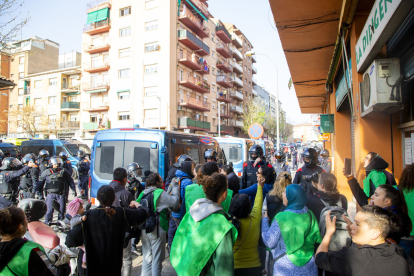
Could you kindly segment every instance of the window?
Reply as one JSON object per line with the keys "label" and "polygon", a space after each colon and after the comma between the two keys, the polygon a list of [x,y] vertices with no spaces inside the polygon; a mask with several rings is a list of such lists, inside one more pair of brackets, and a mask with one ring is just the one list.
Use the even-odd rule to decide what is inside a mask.
{"label": "window", "polygon": [[57,84],[57,78],[50,78],[49,81],[49,86],[56,86]]}
{"label": "window", "polygon": [[213,50],[212,54],[212,58],[215,58],[215,52]]}
{"label": "window", "polygon": [[34,105],[37,106],[41,106],[42,102],[42,99],[34,99]]}
{"label": "window", "polygon": [[120,49],[119,52],[119,57],[121,58],[130,56],[130,48],[126,48],[124,49]]}
{"label": "window", "polygon": [[124,8],[120,9],[120,17],[123,17],[131,14],[131,7],[126,7],[128,8]]}
{"label": "window", "polygon": [[158,20],[154,20],[156,21],[146,22],[145,25],[145,29],[146,31],[150,31],[158,29]]}
{"label": "window", "polygon": [[130,118],[130,113],[128,112],[119,112],[118,115],[118,119],[121,120],[129,120]]}
{"label": "window", "polygon": [[19,57],[19,64],[24,64],[25,62],[25,57],[23,56],[24,57]]}
{"label": "window", "polygon": [[13,72],[11,75],[11,78],[15,77],[14,76]]}
{"label": "window", "polygon": [[123,69],[119,70],[119,78],[129,78],[130,76],[130,70],[128,67],[127,69]]}
{"label": "window", "polygon": [[150,52],[158,50],[158,46],[157,42],[153,43],[149,43],[145,45],[145,52]]}
{"label": "window", "polygon": [[49,105],[57,103],[56,102],[56,97],[54,96],[50,97],[48,97],[48,103]]}
{"label": "window", "polygon": [[127,99],[131,98],[130,97],[130,92],[120,92],[118,95],[118,99],[122,100]]}
{"label": "window", "polygon": [[244,69],[244,71],[247,72],[247,66],[245,64]]}
{"label": "window", "polygon": [[150,97],[157,96],[158,94],[158,89],[155,85],[154,87],[146,87],[144,88],[145,94],[146,97]]}
{"label": "window", "polygon": [[247,79],[245,77],[245,84],[247,84]]}
{"label": "window", "polygon": [[38,81],[34,81],[34,88],[42,88],[42,81],[40,80]]}
{"label": "window", "polygon": [[19,79],[25,78],[24,77],[24,73],[19,73]]}
{"label": "window", "polygon": [[90,116],[90,122],[95,123],[97,122],[97,116],[96,115],[94,116]]}
{"label": "window", "polygon": [[249,80],[249,87],[251,87],[251,82]]}
{"label": "window", "polygon": [[251,74],[251,70],[249,68],[248,70],[248,74],[250,75]]}
{"label": "window", "polygon": [[18,91],[18,95],[24,95],[24,89],[23,88],[19,88]]}
{"label": "window", "polygon": [[215,85],[212,85],[212,92],[215,92]]}
{"label": "window", "polygon": [[152,74],[157,73],[158,69],[157,64],[153,65],[149,65],[145,66],[145,72],[146,76],[148,74]]}
{"label": "window", "polygon": [[215,102],[212,102],[212,109],[216,109],[215,104]]}
{"label": "window", "polygon": [[215,70],[216,69],[212,68],[212,73],[213,77],[215,74]]}
{"label": "window", "polygon": [[157,8],[158,6],[158,0],[147,0],[145,4],[146,11],[147,10],[151,10],[149,9]]}
{"label": "window", "polygon": [[179,70],[179,81],[182,81],[183,79],[183,71],[181,70]]}
{"label": "window", "polygon": [[213,35],[211,38],[211,39],[214,43],[215,42],[214,37]]}
{"label": "window", "polygon": [[131,35],[131,27],[127,27],[127,28],[120,29],[120,37],[123,37]]}

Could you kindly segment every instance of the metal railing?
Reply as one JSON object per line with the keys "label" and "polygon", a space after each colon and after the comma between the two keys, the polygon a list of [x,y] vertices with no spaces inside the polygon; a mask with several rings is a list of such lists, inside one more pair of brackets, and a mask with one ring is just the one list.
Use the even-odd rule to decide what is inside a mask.
{"label": "metal railing", "polygon": [[239,106],[235,105],[232,105],[230,108],[231,111],[240,112],[238,113],[243,113],[243,108]]}
{"label": "metal railing", "polygon": [[84,49],[85,51],[97,49],[104,47],[106,47],[110,46],[110,39],[106,38],[107,39],[100,39],[86,43],[84,45]]}
{"label": "metal railing", "polygon": [[232,120],[232,124],[239,127],[243,127],[244,125],[243,121]]}
{"label": "metal railing", "polygon": [[[232,132],[234,131],[233,127],[224,125],[221,125],[220,127],[220,131],[223,132]],[[217,132],[219,127],[220,126],[217,126]]]}
{"label": "metal railing", "polygon": [[97,109],[104,108],[108,107],[109,109],[109,102],[96,101],[92,101],[90,104],[90,109]]}
{"label": "metal railing", "polygon": [[86,4],[86,9],[88,10],[94,8],[99,8],[101,6],[108,4],[112,3],[111,2],[110,0],[94,0],[96,1],[92,1]]}
{"label": "metal railing", "polygon": [[191,0],[191,2],[192,2],[206,15],[208,15],[209,14],[207,6],[205,4],[198,0]]}
{"label": "metal railing", "polygon": [[229,39],[231,39],[231,36],[227,29],[222,25],[218,25],[220,26],[216,26],[215,30],[216,32],[218,31],[222,31],[226,34]]}
{"label": "metal railing", "polygon": [[221,64],[228,68],[229,68],[230,71],[232,71],[232,69],[233,69],[231,64],[226,60],[222,59],[218,59],[220,60],[217,60],[217,64],[215,65],[219,65]]}
{"label": "metal railing", "polygon": [[243,93],[241,92],[236,91],[232,91],[231,96],[234,97],[239,98],[237,99],[243,100]]}
{"label": "metal railing", "polygon": [[252,65],[252,72],[256,74],[257,74],[257,68],[256,67]]}
{"label": "metal railing", "polygon": [[178,36],[179,38],[183,38],[185,37],[192,41],[201,48],[203,48],[203,44],[204,44],[198,37],[194,35],[190,32],[187,30],[178,30]]}
{"label": "metal railing", "polygon": [[210,84],[209,84],[203,80],[202,82],[200,79],[199,79],[187,74],[188,75],[183,76],[182,80],[179,81],[181,81],[188,82],[203,88],[209,90],[210,92]]}
{"label": "metal railing", "polygon": [[203,41],[203,47],[202,47],[204,51],[206,51],[208,55],[210,54],[210,50],[209,46],[207,46]]}
{"label": "metal railing", "polygon": [[241,65],[240,65],[236,62],[232,61],[231,63],[233,67],[234,68],[236,68],[240,71],[238,72],[243,72],[243,69]]}
{"label": "metal railing", "polygon": [[199,128],[205,130],[210,130],[210,123],[206,121],[200,121],[191,119],[187,117],[183,117],[178,119],[178,123],[179,127],[192,127]]}
{"label": "metal railing", "polygon": [[84,25],[84,29],[83,32],[85,32],[98,28],[103,27],[110,26],[110,21],[108,17],[107,19],[100,21]]}
{"label": "metal railing", "polygon": [[227,45],[220,41],[218,42],[217,42],[216,46],[216,50],[220,49],[221,48],[225,50],[223,51],[225,51],[231,55],[232,53],[230,49]]}
{"label": "metal railing", "polygon": [[242,40],[235,34],[233,33],[231,37],[233,39],[231,40],[236,40],[239,44],[240,45],[242,46],[243,44]]}
{"label": "metal railing", "polygon": [[258,95],[258,93],[253,87],[252,89],[252,94],[256,96]]}
{"label": "metal railing", "polygon": [[204,28],[202,20],[196,16],[188,9],[184,9],[184,11],[182,12],[180,12],[179,16],[182,17],[184,16],[188,18],[199,28],[203,30]]}
{"label": "metal railing", "polygon": [[252,82],[256,84],[257,86],[258,83],[256,78],[254,77],[252,77]]}
{"label": "metal railing", "polygon": [[236,47],[232,45],[231,47],[231,51],[240,57],[240,59],[243,59],[243,57],[241,53]]}
{"label": "metal railing", "polygon": [[233,76],[232,77],[232,81],[238,84],[238,85],[243,86],[243,82],[240,78]]}
{"label": "metal railing", "polygon": [[202,108],[210,109],[210,103],[209,103],[205,100],[204,99],[202,100],[192,97],[187,96],[181,99],[181,97],[179,101],[181,103],[194,105],[199,107]]}
{"label": "metal railing", "polygon": [[232,100],[230,99],[230,95],[229,91],[224,91],[226,92],[222,91],[224,92],[217,93],[217,99],[220,100],[220,99],[225,100]]}
{"label": "metal railing", "polygon": [[99,60],[95,60],[91,62],[85,63],[83,65],[83,69],[86,70],[97,69],[107,67],[110,65],[110,61],[108,60],[101,59]]}
{"label": "metal railing", "polygon": [[80,102],[65,102],[61,104],[61,108],[64,109],[79,109],[80,107]]}
{"label": "metal railing", "polygon": [[101,79],[102,80],[92,80],[91,82],[87,82],[83,83],[83,89],[92,89],[103,88],[111,85],[109,80],[105,80]]}
{"label": "metal railing", "polygon": [[230,81],[229,77],[226,76],[228,75],[217,75],[216,78],[216,82],[226,82],[230,83]]}
{"label": "metal railing", "polygon": [[61,122],[60,125],[61,128],[79,128],[80,126],[80,122],[78,121],[68,121],[64,122]]}

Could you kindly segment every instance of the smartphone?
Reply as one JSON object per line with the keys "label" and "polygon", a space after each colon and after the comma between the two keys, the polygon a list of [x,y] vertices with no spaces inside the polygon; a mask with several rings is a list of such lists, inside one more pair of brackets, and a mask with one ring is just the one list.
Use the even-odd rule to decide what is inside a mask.
{"label": "smartphone", "polygon": [[347,158],[344,158],[345,170],[345,175],[350,175],[352,174],[351,165],[351,159]]}

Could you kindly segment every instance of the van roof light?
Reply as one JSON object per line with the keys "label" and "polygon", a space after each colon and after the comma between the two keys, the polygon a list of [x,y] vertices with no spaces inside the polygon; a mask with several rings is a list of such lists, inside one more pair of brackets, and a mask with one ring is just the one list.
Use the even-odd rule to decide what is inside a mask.
{"label": "van roof light", "polygon": [[132,128],[121,128],[120,131],[133,131],[136,129]]}

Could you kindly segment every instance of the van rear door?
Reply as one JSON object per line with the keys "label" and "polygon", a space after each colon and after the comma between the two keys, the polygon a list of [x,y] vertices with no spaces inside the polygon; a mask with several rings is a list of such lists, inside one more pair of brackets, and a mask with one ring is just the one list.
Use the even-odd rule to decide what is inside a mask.
{"label": "van rear door", "polygon": [[[123,161],[123,167],[126,168],[130,163],[135,162],[139,164],[143,169],[144,175],[149,175],[151,173],[158,173],[159,155],[160,146],[157,142],[139,141],[125,141],[125,149]],[[145,182],[146,178],[145,176],[142,177],[142,182]],[[153,146],[151,149],[151,144]]]}
{"label": "van rear door", "polygon": [[99,142],[100,146],[96,146],[95,160],[94,165],[94,172],[98,178],[108,180],[113,180],[113,172],[115,168],[119,167],[123,167],[124,153],[124,141],[122,140],[120,141],[105,141]]}

